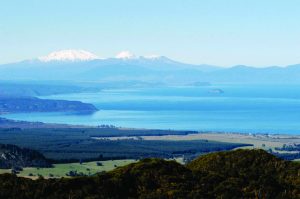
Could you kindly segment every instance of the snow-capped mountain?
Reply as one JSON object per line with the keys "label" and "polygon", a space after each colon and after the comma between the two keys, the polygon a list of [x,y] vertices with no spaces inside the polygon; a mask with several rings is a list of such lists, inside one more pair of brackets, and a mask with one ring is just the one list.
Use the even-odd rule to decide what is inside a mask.
{"label": "snow-capped mountain", "polygon": [[129,51],[123,51],[119,53],[115,56],[115,58],[120,59],[132,59],[137,58],[134,54]]}
{"label": "snow-capped mountain", "polygon": [[96,55],[87,51],[79,50],[64,50],[55,52],[49,54],[36,60],[32,60],[15,63],[0,65],[0,80],[31,80],[38,81],[43,80],[93,82],[141,81],[150,83],[154,83],[158,82],[173,85],[193,85],[194,82],[197,85],[202,82],[231,83],[278,83],[293,82],[298,84],[300,81],[300,65],[281,67],[276,67],[258,68],[246,66],[237,66],[229,68],[225,68],[208,65],[201,65],[187,64],[170,59],[164,56],[137,56],[128,51],[123,51],[114,58],[101,59]]}
{"label": "snow-capped mountain", "polygon": [[46,56],[33,60],[29,60],[16,63],[6,64],[0,66],[0,80],[39,80],[51,80],[91,82],[125,81],[140,81],[152,83],[160,82],[169,83],[175,83],[201,81],[201,74],[205,71],[209,71],[219,69],[219,68],[213,66],[209,66],[186,64],[172,60],[164,56],[137,56],[128,51],[122,51],[114,58],[109,58],[101,59],[96,55],[87,51],[79,50],[63,50],[61,51],[53,52]]}
{"label": "snow-capped mountain", "polygon": [[53,52],[46,56],[40,57],[37,59],[43,62],[58,61],[88,61],[98,59],[100,58],[96,55],[90,52],[82,50],[63,50],[59,51]]}
{"label": "snow-capped mountain", "polygon": [[[88,51],[82,50],[78,50],[70,49],[68,50],[63,50],[52,52],[45,56],[41,56],[36,60],[44,62],[57,61],[89,61],[97,59],[104,59]],[[129,51],[120,51],[115,57],[115,59],[120,59],[129,61],[130,60],[136,59],[149,60],[162,60],[166,61],[167,58],[163,56],[155,55],[136,56],[136,55]],[[109,59],[114,59],[112,58],[106,58]]]}

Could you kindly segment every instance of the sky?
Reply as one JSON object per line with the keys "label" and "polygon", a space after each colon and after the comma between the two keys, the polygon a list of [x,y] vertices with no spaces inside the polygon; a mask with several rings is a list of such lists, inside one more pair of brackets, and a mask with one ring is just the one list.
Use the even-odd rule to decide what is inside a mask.
{"label": "sky", "polygon": [[163,55],[182,62],[197,64],[209,64],[227,67],[240,64],[260,67],[278,65],[286,65],[300,63],[300,1],[295,0],[163,0],[44,0],[0,0],[0,64],[14,62],[46,55],[54,51],[66,49],[81,49],[89,51],[101,57],[112,57],[120,51],[127,50],[139,55]]}

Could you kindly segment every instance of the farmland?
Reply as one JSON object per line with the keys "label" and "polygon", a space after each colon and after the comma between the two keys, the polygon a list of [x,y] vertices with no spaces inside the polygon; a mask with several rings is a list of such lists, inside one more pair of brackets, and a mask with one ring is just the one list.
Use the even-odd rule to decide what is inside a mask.
{"label": "farmland", "polygon": [[[75,172],[79,175],[93,175],[100,172],[106,171],[110,171],[117,167],[123,166],[132,163],[136,160],[132,160],[128,159],[129,160],[116,160],[100,161],[84,162],[80,164],[79,162],[75,163],[53,164],[53,168],[39,168],[33,167],[23,168],[23,172],[22,170],[18,175],[18,176],[23,177],[28,177],[34,179],[39,178],[37,177],[42,176],[45,178],[54,178],[67,177],[71,170],[71,172]],[[0,169],[0,174],[6,173],[10,173],[10,169]]]}
{"label": "farmland", "polygon": [[54,128],[0,128],[0,143],[5,144],[13,144],[18,146],[36,150],[43,154],[46,158],[53,160],[53,163],[62,163],[79,162],[80,158],[86,161],[96,161],[118,159],[137,159],[150,157],[169,158],[184,156],[193,156],[209,152],[226,150],[230,150],[238,147],[247,146],[251,146],[248,144],[211,141],[203,139],[195,140],[184,140],[180,141],[168,140],[134,140],[130,139],[122,140],[111,140],[107,139],[99,140],[93,139],[93,137],[118,136],[144,136],[151,135],[155,136],[164,135],[184,135],[198,132],[178,131],[150,130],[142,129],[130,129],[108,128]]}

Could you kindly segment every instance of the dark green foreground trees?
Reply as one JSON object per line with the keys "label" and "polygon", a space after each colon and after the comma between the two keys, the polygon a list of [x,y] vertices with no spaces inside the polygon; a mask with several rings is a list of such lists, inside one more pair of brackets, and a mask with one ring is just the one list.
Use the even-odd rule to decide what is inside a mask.
{"label": "dark green foreground trees", "polygon": [[261,150],[238,150],[234,151],[214,153],[203,156],[184,166],[172,161],[166,161],[158,159],[146,159],[139,162],[124,167],[118,168],[111,172],[100,174],[94,177],[84,177],[69,179],[46,179],[33,180],[21,178],[8,174],[0,176],[0,198],[26,198],[30,199],[39,198],[115,198],[222,198],[286,198],[300,198],[300,164],[281,160]]}

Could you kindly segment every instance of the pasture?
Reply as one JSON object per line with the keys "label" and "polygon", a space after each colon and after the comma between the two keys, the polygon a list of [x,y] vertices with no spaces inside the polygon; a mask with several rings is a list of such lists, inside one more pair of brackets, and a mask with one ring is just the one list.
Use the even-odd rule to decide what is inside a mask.
{"label": "pasture", "polygon": [[[52,165],[55,167],[51,168],[34,168],[30,167],[28,168],[24,168],[18,175],[18,176],[23,177],[28,177],[34,179],[39,178],[37,177],[42,176],[45,178],[54,178],[67,177],[69,176],[67,174],[71,171],[75,172],[78,174],[89,175],[87,176],[93,175],[100,172],[106,171],[110,171],[117,167],[123,166],[137,161],[129,159],[128,159],[126,160],[115,160],[101,161],[83,162],[82,164],[78,163],[74,163],[56,164]],[[8,169],[0,169],[0,174],[7,173],[12,172]],[[97,163],[101,163],[101,167],[100,164],[98,167]]]}

